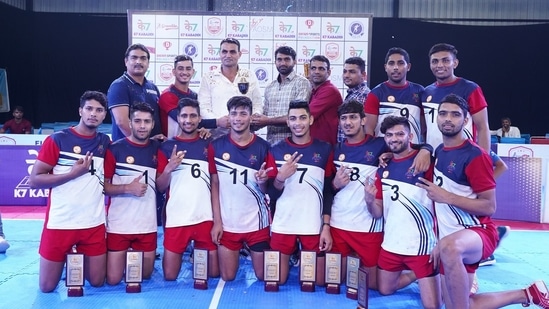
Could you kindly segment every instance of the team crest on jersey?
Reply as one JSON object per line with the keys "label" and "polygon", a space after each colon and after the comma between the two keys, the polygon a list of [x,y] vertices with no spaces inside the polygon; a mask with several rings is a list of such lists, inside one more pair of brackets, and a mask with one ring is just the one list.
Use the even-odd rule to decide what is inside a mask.
{"label": "team crest on jersey", "polygon": [[411,179],[414,177],[414,173],[415,169],[413,168],[409,168],[406,173],[406,175],[405,173],[406,178]]}
{"label": "team crest on jersey", "polygon": [[395,97],[391,95],[390,96],[389,95],[387,99],[388,101],[389,102],[395,102]]}
{"label": "team crest on jersey", "polygon": [[104,150],[104,149],[103,145],[99,145],[97,149],[97,150],[99,154],[103,154]]}
{"label": "team crest on jersey", "polygon": [[156,153],[155,155],[153,155],[152,159],[154,165],[155,163],[155,166],[158,162]]}
{"label": "team crest on jersey", "polygon": [[312,159],[315,163],[321,162],[320,161],[322,158],[320,154],[318,153],[314,153]]}
{"label": "team crest on jersey", "polygon": [[130,156],[126,157],[126,161],[128,164],[132,164],[136,161],[135,160],[133,156]]}
{"label": "team crest on jersey", "polygon": [[287,161],[291,158],[291,154],[285,154],[283,158],[283,160]]}
{"label": "team crest on jersey", "polygon": [[366,151],[364,157],[368,162],[370,162],[374,160],[375,159],[373,154],[374,153],[370,151]]}
{"label": "team crest on jersey", "polygon": [[339,161],[344,161],[345,159],[345,154],[340,154],[338,158]]}
{"label": "team crest on jersey", "polygon": [[207,158],[208,155],[208,151],[206,146],[205,148],[204,146],[203,155]]}
{"label": "team crest on jersey", "polygon": [[448,172],[452,174],[452,172],[453,174],[456,168],[456,163],[452,161],[451,161],[448,166],[447,169]]}
{"label": "team crest on jersey", "polygon": [[412,97],[413,101],[417,103],[421,101],[420,100],[419,94],[415,93],[414,93]]}
{"label": "team crest on jersey", "polygon": [[226,161],[230,159],[230,157],[231,157],[229,153],[223,153],[222,155],[222,159]]}
{"label": "team crest on jersey", "polygon": [[81,152],[81,147],[79,146],[74,146],[73,148],[73,152],[77,154],[80,154]]}
{"label": "team crest on jersey", "polygon": [[382,178],[387,178],[389,175],[389,171],[384,171],[382,174]]}
{"label": "team crest on jersey", "polygon": [[431,102],[432,98],[432,96],[430,95],[426,98],[426,102]]}
{"label": "team crest on jersey", "polygon": [[258,160],[257,161],[257,156],[253,154],[251,156],[250,154],[249,163],[252,165],[256,165],[256,164]]}

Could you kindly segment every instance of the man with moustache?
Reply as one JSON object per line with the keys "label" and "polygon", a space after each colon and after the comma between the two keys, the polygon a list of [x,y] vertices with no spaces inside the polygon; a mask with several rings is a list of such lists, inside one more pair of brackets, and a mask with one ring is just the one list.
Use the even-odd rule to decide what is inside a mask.
{"label": "man with moustache", "polygon": [[[358,57],[351,57],[345,60],[343,71],[343,78],[344,84],[348,87],[347,91],[347,95],[345,96],[344,103],[351,100],[355,100],[363,105],[370,90],[367,85],[366,77],[366,66],[365,62],[362,58]],[[342,142],[346,136],[340,126],[338,132],[338,142]]]}
{"label": "man with moustache", "polygon": [[217,246],[213,243],[210,233],[213,226],[213,215],[211,201],[210,181],[211,177],[208,167],[207,149],[210,141],[199,138],[198,129],[201,119],[198,100],[183,97],[179,102],[176,110],[180,133],[161,145],[162,155],[159,155],[157,187],[159,191],[167,191],[166,218],[164,230],[164,256],[162,260],[162,266],[165,280],[176,280],[181,269],[183,252],[192,239],[196,248],[208,249],[208,268],[210,277],[219,277],[219,272]]}
{"label": "man with moustache", "polygon": [[[197,99],[198,94],[188,87],[195,72],[192,57],[185,55],[180,55],[175,57],[172,73],[176,81],[161,93],[159,100],[160,117],[162,132],[168,139],[178,135],[180,128],[178,121],[178,102],[184,98]],[[199,128],[204,127],[210,129],[214,129],[218,127],[228,127],[228,117],[224,116],[217,119],[204,119],[199,123]]]}
{"label": "man with moustache", "polygon": [[265,88],[264,97],[264,106],[263,115],[255,114],[252,117],[252,125],[259,127],[267,126],[267,141],[272,145],[290,136],[291,133],[287,125],[287,112],[290,101],[295,100],[309,100],[311,89],[310,82],[304,77],[298,74],[293,70],[296,63],[296,53],[294,49],[288,46],[280,46],[275,52],[275,65],[279,73],[277,79],[273,81]]}
{"label": "man with moustache", "polygon": [[84,253],[84,275],[92,286],[98,287],[104,285],[106,270],[105,208],[103,190],[103,160],[110,141],[109,136],[96,131],[107,115],[107,99],[103,93],[95,91],[87,91],[81,96],[79,109],[80,119],[79,124],[48,136],[43,143],[30,176],[29,185],[35,189],[50,189],[47,212],[40,242],[39,286],[41,291],[46,293],[54,291],[59,282],[65,265],[66,255],[74,249],[79,253]]}
{"label": "man with moustache", "polygon": [[380,136],[384,135],[380,131],[380,125],[387,116],[402,116],[408,118],[413,135],[412,143],[418,143],[425,140],[425,120],[423,116],[423,109],[421,103],[421,96],[424,90],[423,86],[407,81],[407,74],[411,68],[410,58],[407,51],[398,47],[394,47],[389,49],[386,55],[384,67],[388,77],[388,80],[376,86],[367,97],[365,107],[366,119],[367,119],[365,127],[366,133],[376,136]]}
{"label": "man with moustache", "polygon": [[131,132],[130,126],[129,111],[132,105],[137,102],[144,102],[149,104],[154,110],[154,115],[155,125],[152,131],[152,139],[164,140],[165,136],[162,134],[158,102],[160,94],[159,90],[152,82],[148,81],[145,75],[149,67],[150,54],[147,48],[142,44],[133,44],[127,48],[124,58],[126,69],[122,76],[112,82],[107,93],[109,109],[113,120],[112,129],[112,140],[115,141],[124,137],[130,136]]}
{"label": "man with moustache", "polygon": [[153,116],[154,111],[147,103],[137,102],[130,108],[130,136],[118,140],[109,146],[105,158],[105,179],[104,184],[105,194],[109,196],[107,215],[107,284],[116,285],[121,281],[124,274],[127,250],[133,250],[144,251],[142,275],[146,279],[150,278],[154,269],[155,252],[157,245],[156,188],[157,168],[160,142],[149,138],[155,125]]}

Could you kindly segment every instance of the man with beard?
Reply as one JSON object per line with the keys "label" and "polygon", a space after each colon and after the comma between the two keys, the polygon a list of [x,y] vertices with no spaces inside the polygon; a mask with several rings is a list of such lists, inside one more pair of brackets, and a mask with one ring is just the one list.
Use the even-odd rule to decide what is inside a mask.
{"label": "man with beard", "polygon": [[330,144],[335,145],[337,140],[338,128],[338,121],[337,112],[338,108],[342,103],[342,99],[341,94],[335,85],[328,79],[331,73],[330,62],[325,56],[317,55],[310,59],[310,74],[309,78],[313,86],[311,97],[309,104],[310,111],[315,120],[311,128],[311,136],[318,139],[329,142]]}
{"label": "man with beard", "polygon": [[520,138],[521,134],[519,128],[514,126],[511,126],[511,121],[509,117],[505,117],[501,119],[502,127],[499,129],[493,132],[496,135],[500,137],[509,137]]}
{"label": "man with beard", "polygon": [[[257,78],[253,71],[239,67],[238,61],[242,55],[240,43],[237,39],[231,38],[221,40],[219,52],[221,60],[221,66],[210,71],[204,74],[201,81],[198,96],[201,112],[206,119],[216,119],[227,115],[226,107],[226,103],[231,97],[245,95],[253,102],[253,113],[262,114],[263,110],[261,95]],[[228,128],[219,128],[212,131],[212,137],[215,138],[228,133]],[[239,83],[248,85],[246,91],[239,90]]]}
{"label": "man with beard", "polygon": [[296,74],[294,67],[296,63],[296,53],[294,49],[288,46],[281,46],[275,52],[275,64],[279,74],[276,80],[272,81],[265,89],[264,96],[264,106],[263,115],[255,114],[252,117],[252,125],[259,127],[267,126],[267,141],[272,145],[290,136],[291,132],[287,125],[287,112],[290,101],[295,100],[301,100],[308,101],[309,99],[311,90],[310,83],[305,77]]}
{"label": "man with beard", "polygon": [[113,122],[112,127],[112,140],[115,141],[124,137],[130,136],[131,132],[130,126],[129,111],[132,105],[138,102],[144,102],[149,104],[154,111],[153,117],[155,125],[152,131],[152,139],[164,140],[166,136],[162,135],[160,118],[159,114],[158,101],[160,94],[158,88],[152,82],[148,81],[145,76],[149,67],[150,54],[147,48],[141,44],[133,44],[127,48],[124,58],[126,69],[122,76],[112,82],[107,93],[108,99],[108,104]]}
{"label": "man with beard", "polygon": [[[272,232],[271,241],[271,248],[281,252],[280,272],[281,271],[280,283],[284,284],[288,279],[290,255],[296,250],[296,240],[300,241],[302,250],[313,251],[317,253],[316,285],[325,285],[324,274],[325,258],[324,253],[331,250],[332,242],[330,231],[330,214],[333,197],[331,182],[334,172],[332,147],[326,142],[314,139],[310,135],[310,127],[315,119],[310,115],[308,101],[291,101],[289,105],[287,124],[292,133],[290,137],[274,145],[271,150],[279,170],[273,184],[275,195],[279,195],[276,202],[276,210],[271,227]],[[295,207],[298,202],[300,207]]]}
{"label": "man with beard", "polygon": [[47,212],[40,242],[39,288],[43,292],[50,292],[55,289],[62,275],[67,253],[74,250],[85,255],[84,272],[86,278],[92,286],[103,286],[105,279],[106,267],[105,208],[103,189],[103,159],[110,141],[108,136],[96,130],[106,117],[107,100],[103,92],[87,91],[80,98],[80,121],[78,125],[52,134],[44,141],[30,175],[29,185],[35,189],[50,189]]}
{"label": "man with beard", "polygon": [[15,106],[12,114],[14,118],[7,121],[0,129],[0,133],[4,133],[9,130],[9,134],[31,134],[32,126],[31,122],[24,118],[23,119],[23,115],[24,111],[22,106]]}
{"label": "man with beard", "polygon": [[[178,122],[178,102],[184,98],[197,99],[197,93],[189,88],[190,81],[194,74],[193,61],[191,57],[186,55],[180,55],[175,57],[172,73],[176,81],[161,93],[159,100],[160,117],[162,132],[168,139],[178,135],[180,130],[180,126]],[[210,129],[214,129],[218,127],[228,127],[228,116],[223,116],[218,119],[202,119],[198,128],[204,127]]]}
{"label": "man with beard", "polygon": [[408,118],[413,135],[412,143],[418,143],[425,140],[425,120],[423,116],[423,111],[421,103],[421,96],[424,90],[423,86],[407,81],[407,74],[411,68],[410,58],[407,51],[398,47],[394,47],[389,49],[386,55],[384,67],[388,77],[388,80],[378,85],[371,91],[366,100],[365,111],[367,120],[365,127],[366,133],[376,136],[380,136],[384,135],[380,131],[380,125],[384,118],[392,115],[397,116],[402,116]]}
{"label": "man with beard", "polygon": [[134,250],[143,251],[143,278],[147,279],[151,277],[154,268],[155,252],[157,245],[156,190],[157,167],[159,152],[159,142],[149,138],[155,125],[153,116],[154,111],[147,103],[139,102],[132,105],[130,112],[130,136],[116,141],[109,146],[105,158],[105,194],[110,196],[107,214],[107,284],[116,285],[123,279],[127,250]]}
{"label": "man with beard", "polygon": [[435,208],[439,233],[439,242],[432,253],[432,259],[437,264],[440,258],[440,268],[443,296],[447,308],[500,308],[508,305],[522,303],[524,307],[533,304],[549,309],[549,293],[544,281],[536,281],[525,289],[500,292],[484,293],[470,295],[474,275],[480,260],[492,254],[497,244],[498,234],[490,216],[495,212],[496,204],[495,183],[491,158],[483,149],[467,138],[463,131],[469,120],[468,113],[469,107],[465,99],[454,94],[442,98],[438,107],[437,124],[443,138],[443,144],[439,145],[435,152],[436,161],[434,172],[435,183],[421,177],[416,185],[426,190],[428,197],[435,202]]}
{"label": "man with beard", "polygon": [[426,191],[414,185],[420,177],[432,180],[433,172],[433,163],[425,173],[418,173],[414,175],[410,168],[418,151],[413,149],[410,142],[413,138],[410,127],[409,121],[406,117],[388,116],[381,122],[380,130],[384,137],[385,142],[393,154],[393,158],[386,167],[378,169],[376,179],[370,184],[365,184],[365,198],[368,209],[374,217],[385,219],[384,236],[378,261],[377,277],[379,292],[384,295],[389,295],[406,286],[417,279],[419,286],[423,308],[440,308],[442,304],[439,287],[440,279],[438,272],[430,258],[430,254],[437,242],[435,218],[433,203],[427,196]]}
{"label": "man with beard", "polygon": [[[346,58],[343,70],[343,80],[344,84],[348,87],[346,96],[343,103],[348,102],[351,100],[355,100],[363,105],[370,90],[367,85],[366,78],[366,67],[365,62],[362,58],[358,57],[351,57],[347,59]],[[338,132],[338,142],[342,142],[346,136],[340,126]]]}
{"label": "man with beard", "polygon": [[180,134],[161,144],[162,155],[159,156],[158,171],[160,175],[157,180],[157,187],[159,191],[167,191],[166,217],[164,231],[164,256],[162,260],[164,276],[165,280],[176,280],[181,269],[183,252],[192,239],[196,248],[209,250],[208,263],[209,277],[219,277],[217,246],[213,243],[210,233],[213,226],[213,217],[211,201],[210,181],[211,177],[208,168],[207,150],[210,140],[199,139],[198,127],[201,120],[198,100],[184,98],[179,101],[177,109],[177,117],[180,128]]}

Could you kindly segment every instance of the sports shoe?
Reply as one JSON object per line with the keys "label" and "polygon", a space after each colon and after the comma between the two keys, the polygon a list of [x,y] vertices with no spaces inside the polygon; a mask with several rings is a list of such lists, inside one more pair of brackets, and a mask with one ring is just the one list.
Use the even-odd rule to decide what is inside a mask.
{"label": "sports shoe", "polygon": [[295,267],[299,267],[300,263],[300,252],[301,251],[297,250],[295,252],[291,254],[289,259],[290,263],[291,266]]}
{"label": "sports shoe", "polygon": [[494,255],[493,254],[488,257],[489,258],[484,259],[479,262],[479,267],[492,265],[496,263],[496,260]]}
{"label": "sports shoe", "polygon": [[528,288],[524,289],[528,302],[522,304],[523,307],[527,307],[531,304],[534,304],[540,307],[545,309],[549,308],[549,293],[547,287],[543,281],[539,280],[531,284]]}
{"label": "sports shoe", "polygon": [[477,293],[479,288],[478,280],[477,275],[475,272],[474,275],[473,280],[470,291],[470,295],[473,295]]}
{"label": "sports shoe", "polygon": [[251,254],[250,250],[247,246],[243,246],[240,250],[240,257],[245,258],[243,259],[251,260]]}
{"label": "sports shoe", "polygon": [[506,237],[507,237],[511,230],[512,229],[508,226],[497,226],[497,230],[499,238],[498,242],[497,243],[496,248],[497,248],[502,240]]}
{"label": "sports shoe", "polygon": [[6,251],[10,246],[10,245],[1,235],[0,238],[0,253],[5,253]]}

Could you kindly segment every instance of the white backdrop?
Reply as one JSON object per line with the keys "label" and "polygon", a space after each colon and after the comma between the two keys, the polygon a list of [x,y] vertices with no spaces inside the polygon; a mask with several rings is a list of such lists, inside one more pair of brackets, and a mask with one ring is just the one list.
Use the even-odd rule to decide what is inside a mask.
{"label": "white backdrop", "polygon": [[240,40],[242,55],[239,64],[254,71],[259,80],[262,94],[264,89],[277,75],[274,59],[274,51],[280,46],[285,45],[293,47],[297,53],[297,72],[303,74],[303,64],[313,56],[319,54],[325,55],[330,61],[332,68],[331,80],[343,93],[345,88],[342,78],[344,60],[355,55],[361,57],[367,62],[366,72],[369,72],[372,14],[351,15],[347,14],[317,14],[267,13],[263,12],[242,14],[211,12],[198,12],[134,11],[128,10],[129,44],[141,43],[148,47],[151,53],[150,66],[146,77],[155,83],[161,91],[173,83],[174,78],[171,72],[175,55],[186,54],[193,57],[196,73],[191,80],[191,88],[198,90],[202,74],[220,65],[219,50],[220,41],[228,36]]}

